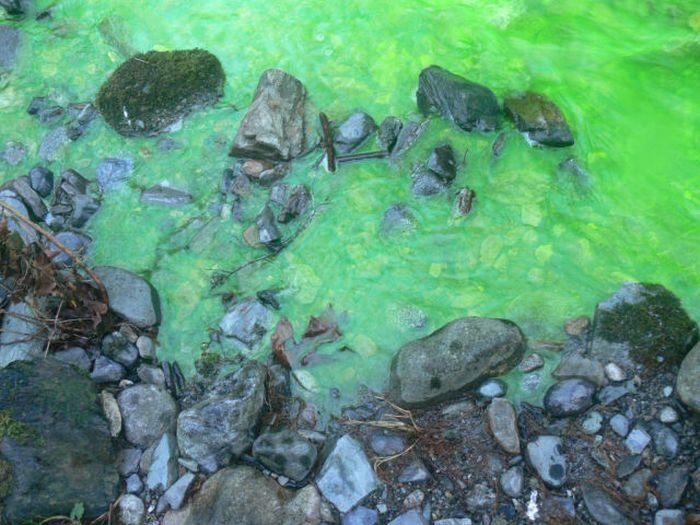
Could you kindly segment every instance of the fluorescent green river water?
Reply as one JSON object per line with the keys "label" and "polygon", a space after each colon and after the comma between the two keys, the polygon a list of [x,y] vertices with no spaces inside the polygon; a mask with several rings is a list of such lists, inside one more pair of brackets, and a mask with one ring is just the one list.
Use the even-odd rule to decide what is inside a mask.
{"label": "fluorescent green river water", "polygon": [[[469,315],[509,318],[519,324],[530,340],[562,340],[565,319],[591,312],[625,280],[660,282],[677,294],[692,317],[700,320],[700,6],[696,1],[465,0],[328,2],[315,0],[160,2],[137,4],[115,0],[36,1],[38,9],[54,5],[50,19],[1,22],[22,28],[25,38],[14,72],[0,82],[0,150],[7,141],[20,141],[29,147],[26,159],[14,168],[0,160],[0,181],[21,175],[38,162],[37,150],[48,128],[25,113],[32,97],[49,95],[59,104],[93,99],[99,87],[130,51],[205,48],[220,58],[227,76],[224,98],[217,106],[187,117],[181,130],[169,134],[185,146],[167,154],[156,147],[157,139],[123,138],[100,121],[48,166],[56,172],[70,167],[93,179],[99,159],[117,156],[133,158],[136,169],[125,188],[105,194],[101,209],[88,227],[95,239],[89,262],[122,266],[150,278],[163,299],[163,320],[159,337],[159,356],[190,368],[225,311],[219,293],[230,290],[244,297],[264,288],[280,289],[281,310],[301,335],[310,315],[317,315],[329,304],[346,315],[342,339],[324,349],[335,361],[305,368],[299,379],[313,392],[298,391],[319,405],[335,408],[352,400],[360,384],[382,389],[392,356],[403,343],[426,334],[454,318]],[[241,235],[264,201],[262,189],[245,205],[242,225],[230,217],[231,201],[221,201],[218,192],[222,171],[232,163],[227,153],[262,71],[275,66],[300,78],[316,106],[337,121],[359,107],[380,121],[389,114],[404,118],[416,111],[415,93],[419,71],[434,63],[491,88],[500,98],[512,91],[529,89],[545,93],[561,107],[574,133],[576,145],[565,150],[532,149],[519,134],[510,133],[502,157],[492,160],[491,147],[496,134],[468,134],[437,118],[405,160],[392,167],[382,160],[346,165],[334,174],[312,168],[320,153],[296,164],[288,180],[310,186],[319,212],[303,233],[273,261],[249,266],[213,293],[209,286],[213,270],[233,268],[266,252],[247,247]],[[424,200],[410,195],[410,162],[425,159],[433,146],[447,139],[461,157],[468,151],[454,189],[467,185],[478,193],[473,213],[464,219],[452,218],[453,193]],[[139,190],[163,181],[194,194],[195,203],[176,210],[140,204]],[[419,219],[415,232],[385,239],[378,232],[384,211],[394,203],[405,201]],[[557,174],[558,162],[573,154],[589,174],[582,182]],[[406,326],[420,311],[428,319],[421,329]],[[196,218],[206,225],[196,236],[191,225]],[[339,399],[329,397],[331,387],[340,390]],[[349,346],[355,352],[337,352],[339,346]]]}

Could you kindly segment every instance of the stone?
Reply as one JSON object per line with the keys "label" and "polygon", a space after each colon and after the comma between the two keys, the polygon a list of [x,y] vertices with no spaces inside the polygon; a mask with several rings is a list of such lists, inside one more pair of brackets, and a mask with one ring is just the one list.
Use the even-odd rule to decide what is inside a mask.
{"label": "stone", "polygon": [[506,98],[504,104],[505,113],[514,121],[516,128],[527,136],[530,141],[540,145],[556,147],[570,146],[574,144],[574,138],[564,116],[561,111],[553,102],[543,95],[531,92],[524,92]]}
{"label": "stone", "polygon": [[[50,124],[55,123],[61,120],[65,113],[65,109],[60,106],[45,106],[39,110],[37,114],[39,121],[43,124]],[[71,138],[70,131],[66,127],[69,139]]]}
{"label": "stone", "polygon": [[411,173],[412,179],[411,192],[417,196],[430,196],[435,195],[443,191],[447,188],[447,184],[444,179],[443,179],[432,171],[426,168],[421,168]]}
{"label": "stone", "polygon": [[406,449],[407,445],[405,438],[402,434],[392,433],[377,429],[371,433],[369,440],[369,445],[373,452],[379,456],[393,456],[402,452]]}
{"label": "stone", "polygon": [[145,506],[143,501],[138,497],[132,494],[125,494],[120,497],[117,509],[118,516],[122,525],[143,525],[145,514]]}
{"label": "stone", "polygon": [[415,230],[417,221],[413,212],[408,205],[400,202],[389,207],[384,213],[382,221],[380,225],[380,231],[382,235],[391,235],[409,232]]}
{"label": "stone", "polygon": [[93,185],[78,172],[69,169],[63,171],[54,195],[53,204],[45,221],[54,229],[61,229],[67,226],[75,228],[82,228],[97,211],[100,205],[99,201],[93,194]]}
{"label": "stone", "polygon": [[192,203],[193,199],[192,195],[184,191],[161,184],[157,184],[143,191],[140,198],[140,202],[165,206],[170,207],[180,207]]}
{"label": "stone", "polygon": [[593,336],[589,352],[594,359],[614,362],[626,368],[632,368],[634,363],[649,367],[658,367],[657,357],[662,357],[666,366],[679,364],[698,339],[698,326],[686,313],[677,297],[661,285],[644,283],[630,282],[623,285],[608,299],[597,306],[594,321]]}
{"label": "stone", "polygon": [[2,493],[4,517],[10,523],[24,523],[44,516],[68,515],[76,502],[83,502],[85,518],[94,518],[107,511],[118,494],[119,476],[115,467],[116,452],[100,407],[96,386],[84,373],[51,357],[29,363],[21,362],[13,363],[0,371],[0,483]]}
{"label": "stone", "polygon": [[312,443],[297,433],[290,430],[284,429],[278,432],[270,432],[260,435],[253,444],[253,456],[272,471],[285,476],[295,481],[301,481],[306,478],[316,462],[317,456],[317,449]]}
{"label": "stone", "polygon": [[501,118],[501,111],[494,93],[486,87],[470,81],[452,73],[438,66],[431,66],[421,71],[416,98],[418,107],[423,114],[438,113],[444,118],[454,122],[457,126],[466,131],[478,130],[483,131],[491,131],[499,127]]}
{"label": "stone", "polygon": [[626,436],[625,445],[629,452],[633,454],[641,454],[643,451],[651,441],[651,436],[642,428],[637,426]]}
{"label": "stone", "polygon": [[471,212],[476,195],[476,192],[467,187],[463,187],[458,191],[453,208],[453,217],[463,217],[467,215]]}
{"label": "stone", "polygon": [[58,126],[47,132],[40,144],[38,154],[39,158],[47,162],[53,162],[60,158],[64,149],[71,141],[66,126]]}
{"label": "stone", "polygon": [[477,483],[468,493],[466,497],[466,501],[468,508],[478,510],[485,510],[491,508],[496,502],[496,494],[486,483]]}
{"label": "stone", "polygon": [[334,136],[334,142],[336,151],[341,154],[348,153],[355,149],[371,135],[377,128],[377,124],[371,116],[362,111],[354,111],[351,115],[340,124],[335,131]]}
{"label": "stone", "polygon": [[26,207],[30,214],[30,217],[36,220],[43,220],[46,216],[48,211],[44,203],[39,195],[31,186],[30,181],[28,176],[22,176],[12,180],[2,187],[8,189],[14,193],[16,197],[20,199]]}
{"label": "stone", "polygon": [[580,378],[591,382],[597,386],[603,386],[606,381],[603,366],[597,361],[586,358],[575,353],[571,353],[564,356],[555,370],[552,375],[559,379]]}
{"label": "stone", "polygon": [[143,490],[144,486],[142,481],[138,474],[135,473],[128,476],[125,481],[125,489],[127,493],[132,494],[140,494]]}
{"label": "stone", "polygon": [[568,336],[575,337],[579,337],[585,334],[589,328],[591,324],[591,319],[587,316],[580,316],[575,318],[569,319],[565,322],[564,329]]}
{"label": "stone", "polygon": [[690,468],[685,465],[676,465],[668,468],[658,475],[656,479],[656,494],[660,503],[663,508],[671,508],[679,504],[689,481]]}
{"label": "stone", "polygon": [[359,506],[354,509],[343,516],[342,525],[379,525],[379,516],[377,511],[361,506]]}
{"label": "stone", "polygon": [[166,431],[162,436],[153,452],[146,480],[146,486],[149,490],[162,492],[167,490],[177,479],[178,473],[177,450],[177,444],[176,437],[172,434]]}
{"label": "stone", "polygon": [[217,380],[205,398],[188,409],[181,412],[177,421],[177,437],[181,455],[196,461],[200,464],[204,463],[213,465],[214,469],[227,463],[232,456],[238,456],[250,448],[253,442],[253,431],[257,424],[263,408],[265,397],[265,384],[266,368],[257,362],[250,362],[237,371]]}
{"label": "stone", "polygon": [[276,224],[273,212],[272,211],[269,206],[265,206],[255,219],[255,224],[257,228],[257,233],[259,242],[265,245],[274,246],[280,242],[282,238],[282,234]]}
{"label": "stone", "polygon": [[674,459],[678,455],[680,447],[679,437],[672,429],[653,420],[650,426],[650,432],[656,454],[668,460]]}
{"label": "stone", "polygon": [[160,320],[160,300],[156,291],[146,280],[135,274],[124,269],[111,266],[98,266],[94,270],[103,283],[107,291],[110,304],[110,309],[131,323],[140,328],[144,328],[159,324]]}
{"label": "stone", "polygon": [[669,406],[664,406],[658,415],[659,421],[666,424],[672,424],[678,422],[680,418],[677,411],[673,409],[673,408]]}
{"label": "stone", "polygon": [[549,388],[544,397],[544,406],[550,414],[556,417],[567,417],[579,414],[589,408],[593,403],[593,399],[596,389],[594,384],[584,379],[576,378],[571,378],[560,381]]}
{"label": "stone", "polygon": [[0,322],[0,365],[0,369],[13,362],[18,361],[32,360],[43,356],[46,345],[46,334],[44,328],[38,321],[41,312],[36,312],[34,307],[26,302],[11,303],[7,306]]}
{"label": "stone", "polygon": [[10,232],[14,232],[18,234],[24,244],[28,245],[37,241],[38,237],[37,233],[33,230],[26,228],[24,224],[19,220],[11,216],[10,213],[5,211],[5,207],[11,207],[17,213],[25,218],[29,219],[30,217],[28,209],[15,192],[10,189],[0,190],[0,202],[4,205],[0,210],[0,219],[7,219],[8,228]]}
{"label": "stone", "polygon": [[126,477],[137,472],[139,468],[139,464],[142,454],[141,450],[137,448],[127,448],[119,451],[117,458],[117,468],[120,475]]}
{"label": "stone", "polygon": [[526,450],[526,457],[531,466],[533,467],[542,481],[548,486],[552,488],[559,488],[567,481],[567,461],[563,451],[561,439],[555,436],[543,435],[528,443]]}
{"label": "stone", "polygon": [[407,483],[422,482],[431,479],[430,473],[421,460],[416,459],[402,469],[397,478],[400,483]]}
{"label": "stone", "polygon": [[429,525],[429,523],[418,510],[412,509],[398,516],[394,519],[387,524],[389,525]]}
{"label": "stone", "polygon": [[453,321],[427,336],[404,345],[397,353],[392,362],[389,383],[389,396],[392,401],[402,406],[410,407],[430,404],[455,397],[465,390],[489,377],[505,373],[521,359],[524,349],[524,335],[513,322],[498,319],[467,317]]}
{"label": "stone", "polygon": [[305,124],[307,91],[298,79],[278,69],[267,69],[261,76],[252,103],[242,121],[230,152],[231,156],[247,158],[289,161],[299,156],[306,150],[308,140],[306,122]]}
{"label": "stone", "polygon": [[142,359],[154,360],[156,356],[155,344],[153,340],[149,336],[142,335],[137,338],[136,344],[139,354]]}
{"label": "stone", "polygon": [[160,367],[152,365],[140,365],[137,370],[137,375],[142,382],[152,384],[164,388],[166,387],[165,375],[163,371]]}
{"label": "stone", "polygon": [[102,191],[112,190],[123,185],[131,175],[134,169],[134,161],[130,158],[105,158],[98,163],[96,170],[96,179]]}
{"label": "stone", "polygon": [[615,503],[604,491],[590,484],[586,483],[582,487],[582,492],[583,498],[586,508],[590,514],[596,521],[602,525],[633,525],[633,522],[618,509]]}
{"label": "stone", "polygon": [[40,197],[44,198],[48,197],[53,190],[54,182],[54,173],[49,169],[41,166],[37,166],[30,169],[28,176],[29,176],[31,186],[37,193]]}
{"label": "stone", "polygon": [[5,149],[2,153],[2,158],[11,166],[16,166],[22,162],[26,158],[28,151],[27,146],[19,142],[9,141],[5,145]]}
{"label": "stone", "polygon": [[377,140],[380,147],[388,152],[392,151],[403,126],[402,122],[398,117],[392,116],[388,116],[381,123],[377,131]]}
{"label": "stone", "polygon": [[248,348],[250,348],[258,343],[267,332],[271,321],[271,314],[269,310],[257,300],[252,298],[246,298],[234,304],[220,321],[219,326],[224,336],[234,338]]}
{"label": "stone", "polygon": [[643,498],[647,491],[649,483],[653,475],[651,469],[644,468],[632,473],[623,485],[623,493],[629,498],[639,500]]}
{"label": "stone", "polygon": [[507,399],[497,397],[492,400],[487,411],[487,418],[489,427],[496,440],[503,450],[510,454],[520,454],[520,443],[517,422],[517,417],[514,409],[511,403]]}
{"label": "stone", "polygon": [[122,365],[104,356],[98,356],[95,360],[90,377],[94,382],[101,383],[117,382],[126,376],[126,371]]}
{"label": "stone", "polygon": [[[54,236],[61,244],[77,255],[84,259],[92,243],[92,238],[83,233],[66,230],[58,233]],[[72,267],[75,262],[71,256],[61,250],[53,243],[49,241],[47,244],[47,248],[56,254],[51,258],[55,264],[67,267]]]}
{"label": "stone", "polygon": [[121,431],[122,425],[122,420],[121,413],[114,394],[105,390],[103,390],[100,395],[103,412],[108,422],[110,430],[110,435],[113,437],[117,437]]}
{"label": "stone", "polygon": [[522,467],[518,466],[514,466],[504,472],[499,478],[500,486],[505,494],[512,498],[519,498],[522,492],[524,484],[524,473]]}
{"label": "stone", "polygon": [[599,402],[604,405],[609,405],[620,399],[630,393],[637,392],[633,382],[629,381],[623,384],[609,385],[604,387],[598,392],[597,397]]}
{"label": "stone", "polygon": [[669,509],[665,509],[656,512],[654,516],[654,525],[686,525],[685,513],[683,510]]}
{"label": "stone", "polygon": [[494,398],[506,396],[505,395],[507,391],[507,386],[501,379],[488,379],[481,384],[479,386],[476,391],[481,396],[485,398]]}
{"label": "stone", "polygon": [[700,381],[697,380],[700,375],[700,343],[697,343],[683,359],[676,381],[676,388],[677,394],[681,401],[689,408],[696,413],[700,413]]}
{"label": "stone", "polygon": [[544,360],[539,354],[533,353],[524,358],[518,366],[519,370],[525,373],[528,373],[541,368],[544,366]]}
{"label": "stone", "polygon": [[321,499],[315,487],[311,484],[296,492],[282,488],[273,480],[250,466],[236,466],[223,469],[207,479],[190,504],[178,513],[178,525],[258,525],[265,524],[288,525],[320,525]]}
{"label": "stone", "polygon": [[77,347],[70,347],[70,348],[53,353],[53,357],[58,360],[72,365],[83,370],[89,370],[91,363],[90,359],[87,353],[84,349]]}
{"label": "stone", "polygon": [[172,429],[177,415],[177,407],[175,402],[167,391],[154,385],[146,384],[138,384],[125,389],[118,395],[117,400],[122,414],[125,437],[131,443],[143,448],[149,447],[166,432]]}
{"label": "stone", "polygon": [[624,370],[620,367],[614,363],[609,363],[605,365],[604,370],[606,376],[610,381],[615,382],[620,382],[625,381],[626,377]]}
{"label": "stone", "polygon": [[0,25],[0,71],[5,70],[12,70],[15,64],[17,54],[21,44],[22,34],[20,30],[9,26]]}
{"label": "stone", "polygon": [[616,414],[610,419],[610,423],[611,427],[615,433],[622,437],[626,437],[629,431],[629,421],[624,415],[620,414]]}
{"label": "stone", "polygon": [[225,74],[219,61],[213,54],[201,49],[157,51],[136,54],[120,65],[100,87],[94,104],[109,126],[123,136],[153,136],[168,130],[192,111],[216,103],[223,93]]}
{"label": "stone", "polygon": [[450,144],[443,144],[433,149],[426,163],[426,167],[447,183],[451,183],[456,178],[457,166],[453,149]]}
{"label": "stone", "polygon": [[630,455],[626,456],[621,460],[617,466],[616,471],[616,475],[619,480],[626,477],[633,473],[640,466],[642,459],[642,454],[636,455]]}
{"label": "stone", "polygon": [[195,479],[195,475],[189,472],[182,476],[168,488],[160,499],[156,508],[157,513],[161,513],[169,509],[177,510],[181,508],[184,502],[187,492]]}
{"label": "stone", "polygon": [[602,427],[603,417],[601,413],[597,411],[591,411],[582,422],[581,426],[584,431],[589,434],[595,434],[600,431]]}
{"label": "stone", "polygon": [[576,509],[573,498],[568,497],[552,496],[551,495],[542,500],[542,513],[545,523],[578,523],[575,521],[576,515]]}
{"label": "stone", "polygon": [[337,507],[342,512],[347,512],[373,491],[379,488],[379,482],[360,444],[347,434],[337,440],[316,477],[316,483],[323,496]]}
{"label": "stone", "polygon": [[312,205],[312,197],[308,188],[303,185],[296,185],[291,190],[289,197],[285,203],[283,208],[278,216],[278,221],[283,224],[290,222],[291,220],[304,214]]}
{"label": "stone", "polygon": [[421,507],[425,499],[425,493],[418,488],[407,495],[402,502],[403,508],[416,508]]}
{"label": "stone", "polygon": [[435,521],[433,525],[473,525],[472,519],[468,518],[449,518],[447,519],[443,519]]}
{"label": "stone", "polygon": [[396,140],[395,146],[392,150],[390,158],[395,161],[399,159],[404,154],[415,144],[428,127],[429,120],[422,121],[408,120],[403,126]]}

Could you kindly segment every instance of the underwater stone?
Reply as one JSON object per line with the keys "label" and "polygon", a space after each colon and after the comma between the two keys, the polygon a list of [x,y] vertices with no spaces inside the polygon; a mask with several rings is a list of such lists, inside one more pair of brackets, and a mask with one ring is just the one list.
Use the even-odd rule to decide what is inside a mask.
{"label": "underwater stone", "polygon": [[134,169],[134,163],[132,159],[128,158],[105,158],[98,163],[96,170],[96,178],[102,191],[113,189],[118,187],[124,183],[132,173]]}
{"label": "underwater stone", "polygon": [[155,204],[172,207],[180,207],[192,203],[193,199],[192,195],[184,191],[158,184],[160,185],[155,185],[143,191],[140,198],[141,202],[149,204]]}
{"label": "underwater stone", "polygon": [[31,169],[28,174],[31,186],[42,198],[46,198],[50,194],[53,189],[54,181],[54,174],[50,169],[40,166],[36,166]]}
{"label": "underwater stone", "polygon": [[586,358],[576,353],[569,353],[564,356],[554,371],[552,375],[559,379],[576,378],[576,377],[588,380],[598,386],[603,386],[605,383],[605,376],[603,366],[597,361]]}
{"label": "underwater stone", "polygon": [[462,217],[466,216],[471,212],[476,196],[476,192],[467,187],[463,187],[458,191],[453,209],[453,216],[458,217]]}
{"label": "underwater stone", "polygon": [[417,104],[422,113],[427,114],[435,112],[454,123],[465,131],[479,130],[484,131],[491,131],[500,126],[501,112],[496,97],[492,91],[486,87],[454,74],[438,66],[433,65],[423,70],[420,75],[418,89],[416,93]]}
{"label": "underwater stone", "polygon": [[69,137],[67,126],[58,126],[47,133],[44,137],[39,147],[38,156],[43,160],[49,162],[57,160],[63,152],[63,150],[71,141]]}
{"label": "underwater stone", "polygon": [[385,211],[380,227],[380,232],[384,235],[407,232],[415,229],[416,223],[416,219],[411,209],[405,203],[398,203],[391,206]]}
{"label": "underwater stone", "polygon": [[303,215],[312,204],[312,198],[311,193],[307,187],[303,185],[296,185],[291,190],[289,197],[285,203],[283,208],[278,217],[279,222],[284,224],[299,216]]}
{"label": "underwater stone", "polygon": [[414,195],[421,196],[430,196],[435,195],[445,190],[448,184],[445,180],[432,171],[426,168],[420,168],[412,173],[412,180],[411,191]]}
{"label": "underwater stone", "polygon": [[403,126],[403,125],[400,119],[394,116],[387,116],[382,122],[377,131],[377,140],[380,146],[388,152],[392,151]]}
{"label": "underwater stone", "polygon": [[435,148],[434,148],[426,162],[426,167],[436,174],[446,182],[451,183],[456,176],[457,166],[452,146],[449,144],[444,144]]}
{"label": "underwater stone", "polygon": [[379,429],[377,429],[370,434],[369,445],[373,452],[379,456],[392,456],[400,453],[406,449],[406,441],[403,435],[394,433],[389,433]]}
{"label": "underwater stone", "polygon": [[253,445],[253,456],[270,469],[275,472],[297,481],[303,480],[314,466],[317,456],[316,446],[295,432],[288,430],[283,430],[279,432],[266,433],[258,437]]}
{"label": "underwater stone", "polygon": [[15,166],[22,162],[25,158],[27,156],[28,150],[27,146],[19,142],[12,141],[8,141],[5,146],[6,146],[5,150],[2,153],[2,157],[10,166]]}
{"label": "underwater stone", "polygon": [[128,137],[139,136],[153,136],[165,131],[192,111],[215,103],[223,93],[225,75],[219,60],[209,52],[199,49],[160,52],[154,51],[133,56],[118,67],[101,87],[94,103],[107,123],[120,134]]}
{"label": "underwater stone", "polygon": [[271,318],[271,313],[266,307],[257,300],[252,298],[246,298],[235,304],[231,308],[219,322],[219,326],[224,336],[229,337],[233,337],[248,347],[251,347],[258,343],[268,330],[269,325]]}
{"label": "underwater stone", "polygon": [[22,33],[17,29],[8,26],[0,25],[0,71],[5,70],[10,70],[14,67],[18,50],[21,42]]}
{"label": "underwater stone", "polygon": [[524,337],[518,326],[509,321],[489,318],[466,317],[451,322],[426,337],[408,343],[399,350],[392,361],[389,385],[389,397],[396,403],[403,406],[422,406],[457,397],[461,392],[487,378],[505,373],[518,363],[524,352]]}
{"label": "underwater stone", "polygon": [[553,102],[543,95],[531,92],[525,92],[506,98],[504,105],[506,113],[514,122],[519,131],[525,133],[530,140],[541,145],[557,147],[569,146],[574,144],[573,136],[561,111]]}
{"label": "underwater stone", "polygon": [[143,328],[155,325],[160,322],[160,301],[156,290],[144,279],[133,273],[121,268],[109,266],[98,266],[94,270],[105,286],[109,299],[109,307],[113,311],[138,327]]}

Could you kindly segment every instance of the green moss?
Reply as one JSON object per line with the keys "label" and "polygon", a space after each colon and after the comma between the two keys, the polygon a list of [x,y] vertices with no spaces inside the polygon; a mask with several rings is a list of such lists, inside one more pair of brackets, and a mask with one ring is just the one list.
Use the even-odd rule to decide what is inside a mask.
{"label": "green moss", "polygon": [[11,487],[13,476],[12,466],[7,462],[1,459],[0,460],[0,514],[2,510],[2,501],[11,491]]}
{"label": "green moss", "polygon": [[[0,439],[6,437],[10,438],[18,443],[22,445],[34,443],[41,440],[41,435],[37,431],[27,424],[13,418],[10,410],[0,410]],[[2,465],[0,463],[0,478],[2,474],[1,469]]]}
{"label": "green moss", "polygon": [[218,370],[223,360],[222,355],[217,353],[204,351],[200,355],[200,356],[195,362],[194,366],[198,373],[205,377],[209,377]]}
{"label": "green moss", "polygon": [[145,136],[158,134],[194,109],[215,103],[222,94],[225,77],[223,69],[218,59],[206,50],[195,49],[164,52],[153,51],[136,55],[119,66],[99,90],[95,103],[108,124],[121,134],[127,136]]}

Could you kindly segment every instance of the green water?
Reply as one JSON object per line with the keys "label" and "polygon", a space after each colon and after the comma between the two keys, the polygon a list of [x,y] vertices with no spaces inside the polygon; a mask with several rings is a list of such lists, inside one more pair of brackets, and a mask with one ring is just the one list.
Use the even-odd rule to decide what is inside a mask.
{"label": "green water", "polygon": [[[462,315],[494,316],[516,320],[531,340],[562,339],[565,318],[592,313],[594,306],[627,280],[658,281],[677,293],[692,316],[700,320],[700,7],[695,1],[443,0],[400,2],[380,0],[333,3],[319,1],[157,2],[141,10],[118,0],[37,1],[38,8],[54,5],[52,19],[15,22],[26,34],[16,70],[0,84],[0,139],[25,142],[31,153],[16,168],[0,162],[0,181],[21,175],[37,162],[37,149],[48,128],[24,113],[32,97],[49,94],[59,103],[90,100],[130,47],[139,51],[202,47],[218,56],[228,76],[224,99],[215,107],[187,118],[182,129],[170,135],[185,147],[167,154],[156,148],[157,139],[124,139],[99,121],[49,166],[56,172],[71,167],[93,179],[97,162],[105,156],[131,156],[137,167],[127,187],[107,195],[89,230],[96,239],[90,262],[122,266],[148,276],[160,292],[165,307],[158,355],[190,367],[225,310],[217,293],[230,290],[245,296],[263,288],[280,288],[282,309],[300,335],[310,315],[318,315],[328,303],[347,315],[342,339],[325,350],[335,362],[306,368],[299,379],[316,393],[298,392],[331,409],[352,399],[360,383],[381,390],[391,358],[400,345]],[[564,151],[531,149],[517,133],[510,135],[501,158],[493,162],[490,148],[496,134],[466,134],[437,119],[405,160],[393,167],[381,160],[347,165],[334,174],[312,169],[317,156],[296,164],[289,180],[310,186],[319,212],[309,227],[272,262],[246,268],[213,294],[208,285],[213,269],[232,268],[265,252],[247,247],[240,236],[264,202],[262,190],[246,204],[244,225],[230,218],[231,201],[221,202],[217,192],[222,170],[231,164],[227,152],[262,70],[274,66],[302,79],[315,105],[336,120],[361,107],[379,121],[389,114],[405,117],[416,110],[414,95],[420,70],[433,63],[491,87],[500,97],[512,90],[530,89],[544,92],[560,106],[574,131],[577,145]],[[441,140],[449,140],[461,156],[469,150],[454,188],[469,185],[478,195],[473,214],[457,221],[452,216],[453,194],[420,200],[410,194],[410,166]],[[176,210],[139,204],[139,189],[164,181],[194,194],[195,204]],[[406,202],[420,221],[415,233],[387,239],[377,233],[385,209],[396,202]],[[556,175],[557,163],[573,153],[591,176],[583,186]],[[399,319],[418,308],[428,317],[423,329],[407,329]],[[195,238],[190,222],[198,217],[207,225]],[[341,391],[340,400],[328,399],[331,386]],[[345,344],[355,353],[335,351]]]}

